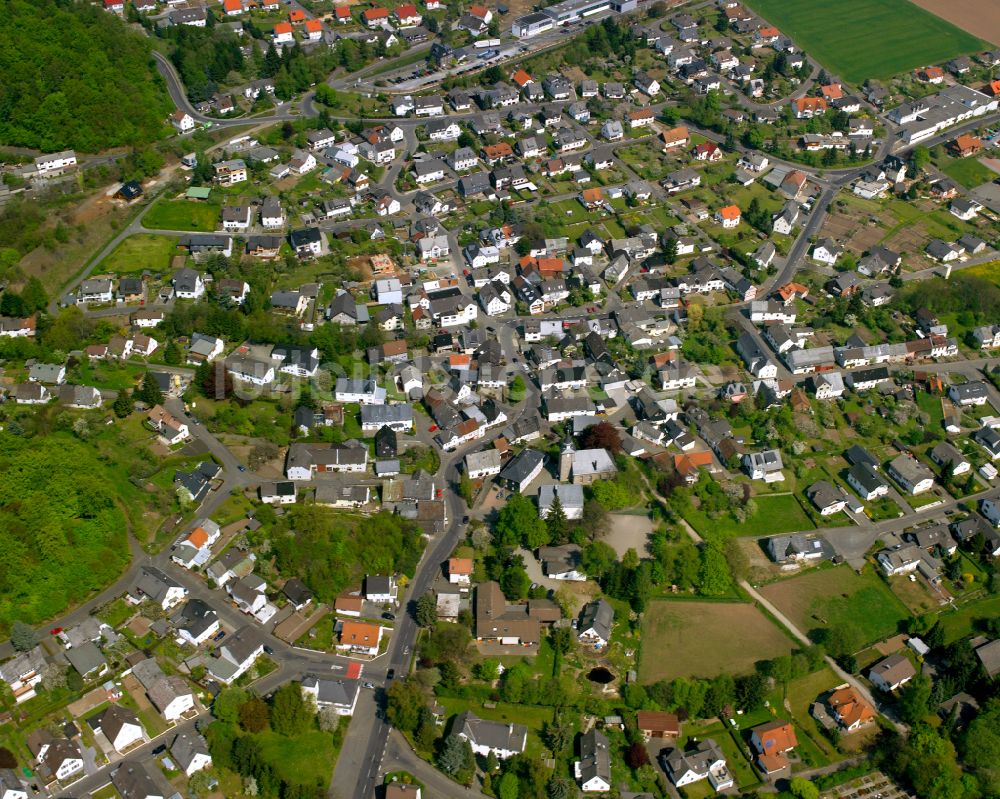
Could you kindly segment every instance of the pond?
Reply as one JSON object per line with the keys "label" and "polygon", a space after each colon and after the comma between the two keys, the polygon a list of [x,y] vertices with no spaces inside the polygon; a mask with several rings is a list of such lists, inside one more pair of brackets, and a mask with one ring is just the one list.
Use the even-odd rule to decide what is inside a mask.
{"label": "pond", "polygon": [[588,672],[587,679],[598,684],[605,685],[613,681],[615,678],[612,672],[606,668],[602,667],[597,667]]}

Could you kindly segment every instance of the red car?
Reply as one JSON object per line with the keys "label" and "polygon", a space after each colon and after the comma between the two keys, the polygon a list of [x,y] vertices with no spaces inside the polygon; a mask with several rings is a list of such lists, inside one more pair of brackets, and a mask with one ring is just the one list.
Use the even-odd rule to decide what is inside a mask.
{"label": "red car", "polygon": [[432,425],[428,428],[428,432],[434,432],[438,429],[437,426],[438,425]]}
{"label": "red car", "polygon": [[49,630],[50,634],[54,636],[58,635],[63,632],[63,628],[61,627],[56,627]]}

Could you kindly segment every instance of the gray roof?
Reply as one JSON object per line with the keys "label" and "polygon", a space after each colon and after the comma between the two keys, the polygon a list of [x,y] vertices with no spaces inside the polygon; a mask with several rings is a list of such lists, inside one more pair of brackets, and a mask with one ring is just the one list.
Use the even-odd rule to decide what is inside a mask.
{"label": "gray roof", "polygon": [[614,611],[610,604],[603,599],[599,599],[586,605],[581,612],[578,629],[581,633],[592,630],[605,641],[610,640],[614,617]]}
{"label": "gray roof", "polygon": [[122,799],[148,799],[152,797],[164,797],[164,791],[154,779],[143,762],[136,760],[129,760],[124,762],[111,774],[111,780]]}
{"label": "gray roof", "polygon": [[139,718],[133,711],[120,705],[110,705],[99,718],[99,727],[109,741],[114,742],[121,730],[127,725],[134,725],[142,728]]}
{"label": "gray roof", "polygon": [[105,657],[91,640],[86,642],[67,651],[66,656],[73,667],[84,677],[99,669],[107,663]]}
{"label": "gray roof", "polygon": [[526,743],[527,729],[524,725],[509,723],[504,723],[485,720],[479,718],[469,711],[465,711],[458,716],[454,723],[454,729],[456,733],[467,739],[470,743],[495,749],[502,749],[523,752]]}
{"label": "gray roof", "polygon": [[204,738],[197,732],[186,732],[176,736],[170,746],[171,754],[185,772],[198,754],[209,754],[208,746]]}
{"label": "gray roof", "polygon": [[580,777],[583,784],[594,778],[600,778],[611,785],[611,770],[609,742],[606,736],[595,728],[581,735],[579,743],[580,753]]}
{"label": "gray roof", "polygon": [[513,458],[502,471],[500,475],[502,479],[521,484],[544,460],[544,454],[536,450],[530,449],[525,449]]}
{"label": "gray roof", "polygon": [[361,684],[355,679],[330,679],[313,675],[306,675],[302,680],[303,687],[317,690],[317,703],[322,704],[334,705],[342,707],[353,707]]}
{"label": "gray roof", "polygon": [[249,625],[245,625],[228,637],[221,648],[221,653],[223,657],[238,665],[246,661],[256,650],[262,646],[263,642],[258,632]]}

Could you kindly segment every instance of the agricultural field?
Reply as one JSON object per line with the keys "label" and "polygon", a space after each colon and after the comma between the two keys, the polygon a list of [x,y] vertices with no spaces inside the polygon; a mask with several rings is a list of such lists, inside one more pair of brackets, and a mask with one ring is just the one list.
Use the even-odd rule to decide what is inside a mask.
{"label": "agricultural field", "polygon": [[956,3],[951,0],[912,0],[915,4],[964,30],[982,38],[996,45],[1000,45],[1000,5],[993,0],[971,0],[970,2]]}
{"label": "agricultural field", "polygon": [[643,639],[639,670],[640,681],[650,683],[682,677],[711,677],[724,672],[739,674],[752,671],[757,661],[787,654],[792,650],[792,643],[777,626],[755,606],[743,603],[660,600],[650,604],[644,616],[642,632]]}
{"label": "agricultural field", "polygon": [[1000,262],[994,261],[971,267],[963,271],[963,274],[988,280],[996,285],[1000,285]]}
{"label": "agricultural field", "polygon": [[172,256],[177,253],[177,240],[173,237],[150,234],[139,234],[125,239],[103,262],[100,270],[121,275],[149,271],[154,273],[168,271]]}
{"label": "agricultural field", "polygon": [[868,570],[859,575],[847,565],[821,569],[762,587],[760,592],[804,632],[820,627],[849,626],[856,630],[865,643],[875,642],[896,633],[899,622],[910,615],[906,607],[872,571]]}
{"label": "agricultural field", "polygon": [[985,49],[985,42],[906,0],[814,0],[808,3],[791,3],[786,0],[748,0],[747,5],[781,30],[825,67],[849,83],[860,84],[869,78],[882,79],[928,64],[935,64],[959,55]]}

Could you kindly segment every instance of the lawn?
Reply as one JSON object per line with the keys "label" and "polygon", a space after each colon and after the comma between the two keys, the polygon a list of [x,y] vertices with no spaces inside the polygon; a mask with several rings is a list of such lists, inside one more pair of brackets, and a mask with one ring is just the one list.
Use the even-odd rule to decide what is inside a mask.
{"label": "lawn", "polygon": [[747,5],[777,27],[829,70],[838,74],[849,83],[860,84],[867,78],[885,79],[920,66],[942,62],[955,56],[988,48],[984,42],[905,0],[813,0],[809,2],[790,2],[786,0],[748,0]]}
{"label": "lawn", "polygon": [[980,619],[994,618],[1000,614],[1000,596],[992,596],[979,601],[975,601],[961,606],[957,611],[942,614],[939,618],[941,624],[944,629],[946,640],[951,643],[967,635],[973,631],[973,621]]}
{"label": "lawn", "polygon": [[754,501],[757,506],[757,512],[743,523],[737,522],[731,515],[713,519],[697,510],[686,512],[686,520],[700,533],[712,532],[731,536],[757,536],[811,530],[816,528],[795,496],[790,494],[755,496]]}
{"label": "lawn", "polygon": [[188,231],[215,231],[219,226],[220,206],[211,202],[184,200],[160,201],[153,205],[143,218],[143,225],[147,228],[154,229]]}
{"label": "lawn", "polygon": [[293,737],[282,736],[268,730],[258,735],[264,760],[272,765],[278,777],[289,782],[304,785],[328,782],[335,766],[336,756],[333,737],[328,733],[315,730]]}
{"label": "lawn", "polygon": [[975,158],[965,158],[955,160],[943,168],[943,172],[963,186],[970,189],[989,182],[995,177],[995,173]]}
{"label": "lawn", "polygon": [[794,623],[803,633],[818,627],[841,625],[855,628],[865,643],[876,642],[897,632],[898,623],[910,615],[905,606],[872,571],[867,569],[860,575],[847,566],[818,569],[793,578],[776,582],[761,588],[761,593]]}
{"label": "lawn", "polygon": [[143,272],[147,270],[154,273],[168,271],[171,257],[177,253],[177,238],[151,234],[137,234],[126,239],[104,260],[101,270],[120,274]]}
{"label": "lawn", "polygon": [[682,677],[712,677],[724,672],[739,674],[751,672],[757,660],[768,659],[789,653],[792,647],[788,638],[754,605],[741,603],[659,600],[651,603],[644,616],[642,631],[643,642],[639,665],[640,681],[650,683]]}

